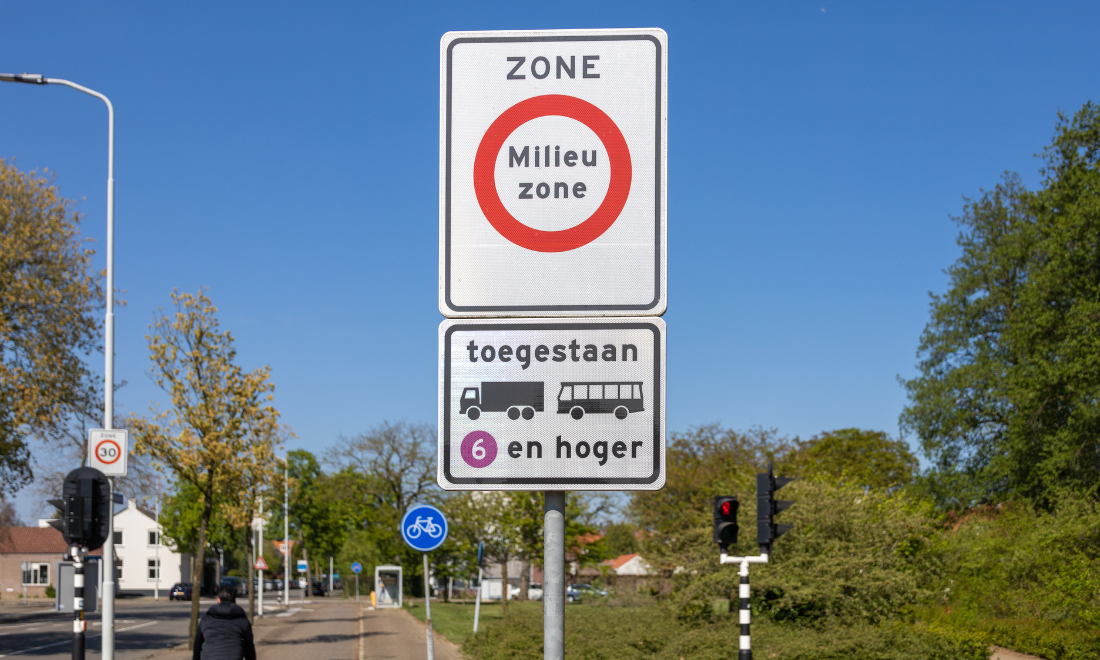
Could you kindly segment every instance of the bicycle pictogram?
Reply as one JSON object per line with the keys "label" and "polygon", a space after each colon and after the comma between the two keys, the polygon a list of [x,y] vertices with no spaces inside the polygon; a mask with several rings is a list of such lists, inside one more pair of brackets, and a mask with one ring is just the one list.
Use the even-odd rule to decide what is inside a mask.
{"label": "bicycle pictogram", "polygon": [[437,524],[429,517],[425,517],[417,516],[414,523],[410,525],[406,529],[406,533],[409,539],[418,539],[422,533],[427,533],[430,538],[439,538],[443,533],[443,527]]}

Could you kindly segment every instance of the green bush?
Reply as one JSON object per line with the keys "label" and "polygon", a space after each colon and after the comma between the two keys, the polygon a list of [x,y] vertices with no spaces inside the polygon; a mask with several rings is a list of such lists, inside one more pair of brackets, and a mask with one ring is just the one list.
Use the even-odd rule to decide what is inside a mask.
{"label": "green bush", "polygon": [[[783,521],[796,527],[778,541],[768,565],[754,565],[750,574],[754,612],[779,621],[806,623],[836,618],[850,624],[859,621],[878,623],[898,616],[908,607],[931,599],[936,570],[935,557],[926,552],[936,532],[936,522],[927,505],[917,502],[902,492],[888,492],[817,481],[801,481],[788,486],[782,493],[798,503],[783,514]],[[709,524],[683,530],[697,542],[700,551],[681,555],[683,570],[674,575],[673,601],[678,605],[677,615],[684,620],[709,620],[714,599],[735,597],[739,579],[735,565],[718,565],[718,552],[711,541]],[[754,508],[742,514],[741,529],[755,531]],[[752,547],[739,550],[756,554]]]}
{"label": "green bush", "polygon": [[56,593],[54,588],[52,585],[48,585],[45,590],[45,595],[49,598],[56,598]]}
{"label": "green bush", "polygon": [[[736,617],[721,617],[708,624],[679,622],[664,605],[652,603],[644,607],[611,607],[596,605],[572,605],[566,608],[566,648],[568,657],[589,660],[726,660],[736,653],[739,643],[739,628]],[[894,623],[877,625],[865,623],[810,626],[761,620],[753,623],[753,645],[756,657],[778,660],[989,660],[988,644],[980,637],[925,626]],[[538,603],[517,603],[507,620],[489,622],[474,636],[467,637],[463,651],[477,660],[542,659],[542,617]]]}

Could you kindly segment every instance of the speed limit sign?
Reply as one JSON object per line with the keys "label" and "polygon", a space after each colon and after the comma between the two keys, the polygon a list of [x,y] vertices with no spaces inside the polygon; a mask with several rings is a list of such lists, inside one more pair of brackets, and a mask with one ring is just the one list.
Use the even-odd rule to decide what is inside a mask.
{"label": "speed limit sign", "polygon": [[91,454],[89,465],[107,476],[125,476],[127,472],[128,438],[127,430],[118,430],[90,429],[89,434],[89,445]]}

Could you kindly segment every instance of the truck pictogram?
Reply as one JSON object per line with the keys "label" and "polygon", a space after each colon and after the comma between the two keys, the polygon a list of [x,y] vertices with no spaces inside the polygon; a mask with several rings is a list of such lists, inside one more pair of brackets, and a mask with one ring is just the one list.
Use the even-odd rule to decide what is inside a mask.
{"label": "truck pictogram", "polygon": [[521,417],[526,420],[531,420],[536,412],[544,412],[544,382],[482,382],[479,387],[464,387],[460,400],[460,415],[466,415],[472,420],[477,420],[483,412],[507,412],[509,419],[516,420]]}

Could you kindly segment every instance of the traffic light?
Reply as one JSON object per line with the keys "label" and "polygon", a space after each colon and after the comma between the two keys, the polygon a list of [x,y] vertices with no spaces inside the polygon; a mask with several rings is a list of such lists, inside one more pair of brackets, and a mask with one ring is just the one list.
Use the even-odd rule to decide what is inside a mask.
{"label": "traffic light", "polygon": [[763,553],[770,554],[772,545],[778,537],[792,529],[791,525],[775,524],[775,515],[795,504],[790,501],[775,501],[775,491],[792,482],[793,478],[775,477],[770,463],[768,474],[757,474],[758,527],[757,532],[758,542]]}
{"label": "traffic light", "polygon": [[730,546],[736,545],[738,532],[737,515],[739,504],[737,498],[732,496],[715,496],[713,508],[714,519],[713,534],[713,539],[719,546],[724,553]]}
{"label": "traffic light", "polygon": [[49,524],[60,531],[69,546],[82,546],[87,550],[95,550],[103,545],[109,532],[108,524],[111,502],[110,484],[106,476],[96,469],[84,467],[72,471],[64,478],[62,498],[48,501],[61,511],[61,518],[49,521]]}

